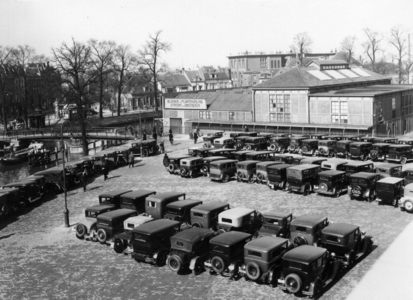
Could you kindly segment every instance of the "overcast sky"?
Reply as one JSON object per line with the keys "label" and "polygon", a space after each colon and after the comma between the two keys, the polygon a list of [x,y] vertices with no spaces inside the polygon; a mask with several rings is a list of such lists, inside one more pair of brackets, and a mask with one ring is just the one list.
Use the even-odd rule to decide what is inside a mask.
{"label": "overcast sky", "polygon": [[[172,50],[161,58],[173,68],[195,68],[203,65],[228,66],[227,56],[246,51],[280,51],[287,52],[295,34],[307,31],[313,40],[312,52],[329,52],[333,49],[339,49],[341,41],[347,36],[354,34],[357,38],[356,55],[362,54],[361,44],[365,39],[362,29],[367,27],[379,32],[388,34],[391,28],[396,25],[401,25],[408,31],[413,33],[413,0],[347,0],[343,1],[325,0],[274,0],[270,1],[254,0],[131,0],[0,0],[0,46],[16,46],[20,44],[27,44],[35,48],[37,53],[50,55],[50,48],[59,46],[63,41],[70,41],[71,37],[81,41],[86,41],[91,38],[102,40],[113,40],[120,44],[130,44],[135,51],[144,43],[149,33],[163,29],[162,38],[172,44]],[[386,41],[385,45],[390,53],[391,48]]]}

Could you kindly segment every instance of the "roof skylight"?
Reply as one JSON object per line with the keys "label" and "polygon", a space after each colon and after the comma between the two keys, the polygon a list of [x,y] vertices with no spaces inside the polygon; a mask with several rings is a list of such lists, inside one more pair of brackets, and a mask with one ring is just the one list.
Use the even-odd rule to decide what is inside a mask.
{"label": "roof skylight", "polygon": [[360,76],[355,73],[349,70],[345,70],[347,69],[343,70],[340,70],[340,72],[344,74],[346,76],[350,78],[356,78]]}
{"label": "roof skylight", "polygon": [[363,70],[364,69],[359,68],[355,68],[353,69],[352,70],[352,71],[363,77],[367,77],[372,76]]}
{"label": "roof skylight", "polygon": [[311,73],[310,74],[314,76],[320,80],[329,80],[333,79],[331,78],[325,74],[318,70],[312,70],[307,72]]}
{"label": "roof skylight", "polygon": [[331,76],[335,78],[336,79],[346,79],[346,77],[342,74],[334,70],[325,70],[326,73]]}

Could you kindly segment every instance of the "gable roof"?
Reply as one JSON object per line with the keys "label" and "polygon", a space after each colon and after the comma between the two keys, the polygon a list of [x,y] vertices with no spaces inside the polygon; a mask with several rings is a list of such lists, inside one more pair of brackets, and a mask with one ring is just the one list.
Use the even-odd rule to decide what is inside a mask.
{"label": "gable roof", "polygon": [[190,82],[199,82],[204,80],[204,74],[201,72],[197,70],[186,70],[184,71],[186,75]]}
{"label": "gable roof", "polygon": [[[213,72],[211,73],[204,73],[204,75],[205,81],[212,80],[231,80],[225,72]],[[212,78],[211,75],[214,74],[216,75],[216,78]]]}
{"label": "gable roof", "polygon": [[179,74],[175,74],[169,75],[159,75],[159,79],[158,82],[165,88],[171,88],[179,86],[190,86],[190,82],[186,79],[184,75]]}

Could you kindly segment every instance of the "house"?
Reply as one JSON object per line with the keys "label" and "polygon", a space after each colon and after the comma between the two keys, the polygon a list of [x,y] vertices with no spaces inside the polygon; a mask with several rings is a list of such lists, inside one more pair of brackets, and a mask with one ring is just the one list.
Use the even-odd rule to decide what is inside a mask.
{"label": "house", "polygon": [[192,90],[192,85],[190,81],[184,75],[180,74],[159,74],[158,77],[158,89],[163,93],[183,92]]}
{"label": "house", "polygon": [[204,74],[198,70],[188,70],[182,69],[182,75],[184,75],[186,79],[190,82],[192,91],[205,90],[206,88]]}

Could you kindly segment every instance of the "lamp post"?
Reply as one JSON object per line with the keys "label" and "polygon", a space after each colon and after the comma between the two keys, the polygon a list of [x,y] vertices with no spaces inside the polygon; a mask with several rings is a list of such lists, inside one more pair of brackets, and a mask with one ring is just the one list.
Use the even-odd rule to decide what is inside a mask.
{"label": "lamp post", "polygon": [[65,145],[63,139],[63,127],[64,123],[62,123],[61,126],[61,142],[63,146],[63,158],[62,156],[63,164],[63,181],[64,195],[65,209],[63,213],[64,215],[65,227],[70,227],[69,220],[69,211],[67,205],[67,196],[66,179],[65,160]]}

